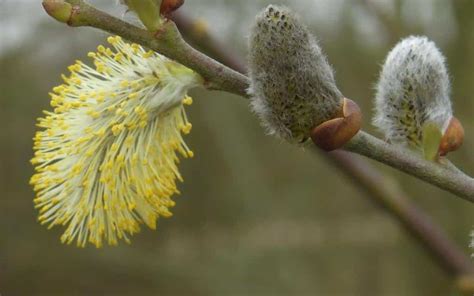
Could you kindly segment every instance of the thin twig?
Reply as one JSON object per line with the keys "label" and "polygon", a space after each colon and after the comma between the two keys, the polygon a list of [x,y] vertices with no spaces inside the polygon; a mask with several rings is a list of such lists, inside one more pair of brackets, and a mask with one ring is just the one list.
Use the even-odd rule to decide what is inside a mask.
{"label": "thin twig", "polygon": [[198,73],[205,79],[207,88],[220,90],[235,93],[239,95],[245,96],[249,78],[212,59],[193,48],[183,40],[175,24],[171,21],[167,21],[159,31],[155,33],[142,29],[123,21],[93,7],[81,0],[68,0],[67,2],[73,6],[73,12],[66,23],[70,26],[88,26],[100,29],[109,33],[121,36],[126,39],[149,48],[177,61],[186,66],[194,70]]}
{"label": "thin twig", "polygon": [[459,170],[453,168],[449,165],[440,164],[424,160],[423,158],[403,147],[392,145],[361,131],[350,141],[346,144],[345,148],[349,151],[363,155],[398,169],[402,171],[415,176],[420,179],[437,186],[442,189],[449,191],[469,201],[474,202],[474,179],[466,175]]}
{"label": "thin twig", "polygon": [[195,45],[204,52],[214,59],[235,70],[242,74],[246,73],[247,70],[244,63],[238,58],[236,53],[232,52],[231,48],[224,46],[211,34],[209,32],[206,24],[199,20],[195,20],[188,17],[183,13],[178,10],[178,11],[171,15],[171,19],[175,22],[179,30],[184,36],[188,42]]}
{"label": "thin twig", "polygon": [[452,274],[458,275],[474,273],[474,268],[469,259],[457,245],[449,239],[442,229],[438,227],[430,217],[409,200],[405,196],[398,184],[388,179],[359,157],[355,157],[344,151],[334,151],[329,153],[330,160],[337,166],[358,185],[362,190],[366,192],[368,197],[383,208],[402,224],[402,225],[434,258],[441,265]]}

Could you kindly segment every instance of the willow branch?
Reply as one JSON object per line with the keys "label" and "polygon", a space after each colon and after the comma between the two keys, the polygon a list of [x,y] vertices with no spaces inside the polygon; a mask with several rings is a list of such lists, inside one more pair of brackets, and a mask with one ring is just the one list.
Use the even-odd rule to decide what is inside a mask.
{"label": "willow branch", "polygon": [[[246,97],[249,80],[246,76],[223,65],[191,47],[181,36],[174,22],[168,20],[159,31],[154,33],[139,28],[94,8],[81,0],[61,1],[73,6],[72,12],[66,22],[69,26],[88,26],[100,29],[109,33],[119,35],[133,42],[143,45],[181,63],[199,73],[206,81],[207,88],[225,91]],[[466,175],[457,173],[453,170],[432,163],[408,153],[402,149],[383,143],[379,140],[362,132],[345,147],[350,151],[358,153],[386,164],[432,184],[440,188],[451,192],[469,201],[474,202],[474,180]]]}
{"label": "willow branch", "polygon": [[59,21],[63,20],[54,15],[54,11],[48,10],[48,3],[55,2],[65,3],[72,6],[72,10],[67,20],[64,21],[66,24],[73,27],[87,26],[96,28],[124,38],[149,48],[177,61],[199,73],[206,81],[205,85],[209,89],[215,89],[234,93],[245,96],[248,85],[248,78],[242,74],[235,71],[227,67],[196,50],[183,40],[174,22],[168,21],[156,32],[151,32],[128,23],[97,9],[81,0],[69,0],[65,1],[51,0],[46,0],[42,2],[47,12]]}
{"label": "willow branch", "polygon": [[346,144],[345,148],[349,151],[357,153],[391,166],[450,192],[469,201],[474,202],[474,179],[466,175],[450,165],[427,161],[405,148],[389,144],[362,131]]}

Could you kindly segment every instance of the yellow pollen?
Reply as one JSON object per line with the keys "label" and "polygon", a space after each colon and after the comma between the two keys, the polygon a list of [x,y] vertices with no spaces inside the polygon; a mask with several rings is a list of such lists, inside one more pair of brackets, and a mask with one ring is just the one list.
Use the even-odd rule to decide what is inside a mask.
{"label": "yellow pollen", "polygon": [[184,134],[189,134],[192,128],[192,124],[190,123],[188,123],[181,128],[181,129]]}
{"label": "yellow pollen", "polygon": [[193,99],[191,97],[187,96],[183,99],[182,103],[185,105],[191,105],[193,103]]}

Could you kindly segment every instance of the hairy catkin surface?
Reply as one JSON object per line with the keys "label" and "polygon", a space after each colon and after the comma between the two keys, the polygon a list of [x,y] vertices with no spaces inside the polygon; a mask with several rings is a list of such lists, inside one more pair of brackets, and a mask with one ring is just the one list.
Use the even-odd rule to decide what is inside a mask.
{"label": "hairy catkin surface", "polygon": [[449,78],[445,64],[445,58],[433,42],[424,37],[411,36],[398,43],[388,55],[384,64],[377,87],[375,114],[373,122],[384,134],[387,140],[395,143],[408,144],[415,147],[421,147],[423,136],[422,126],[429,121],[435,123],[440,129],[444,133],[452,116],[451,102],[449,97],[450,89]]}
{"label": "hairy catkin surface", "polygon": [[254,111],[259,117],[269,133],[291,142],[300,142],[309,137],[310,129],[333,117],[340,111],[343,96],[336,86],[332,69],[317,42],[295,14],[286,8],[270,5],[257,16],[255,24],[251,31],[249,46],[250,50],[249,61],[251,84],[249,91],[251,97],[251,105]]}

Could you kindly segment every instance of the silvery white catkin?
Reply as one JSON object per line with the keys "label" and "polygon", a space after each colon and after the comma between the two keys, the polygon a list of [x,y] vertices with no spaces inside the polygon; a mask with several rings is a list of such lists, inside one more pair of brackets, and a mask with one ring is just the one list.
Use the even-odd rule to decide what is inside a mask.
{"label": "silvery white catkin", "polygon": [[424,37],[410,36],[397,44],[389,53],[384,64],[377,87],[375,114],[373,122],[385,135],[386,139],[394,143],[407,144],[420,149],[423,141],[423,124],[429,121],[435,123],[443,134],[446,129],[452,116],[452,110],[450,98],[450,83],[444,57],[433,42]]}
{"label": "silvery white catkin", "polygon": [[301,142],[308,138],[312,128],[334,117],[341,109],[343,96],[336,86],[332,69],[317,42],[295,14],[287,8],[270,5],[256,17],[256,22],[251,30],[249,46],[249,62],[251,85],[249,91],[252,109],[259,117],[269,133],[291,142]]}

